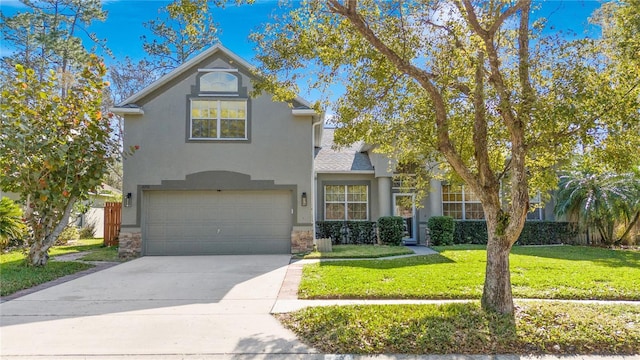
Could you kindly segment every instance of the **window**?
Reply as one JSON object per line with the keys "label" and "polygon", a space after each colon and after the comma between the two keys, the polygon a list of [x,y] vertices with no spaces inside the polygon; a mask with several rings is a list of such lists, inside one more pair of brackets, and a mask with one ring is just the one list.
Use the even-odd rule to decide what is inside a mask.
{"label": "window", "polygon": [[542,214],[543,214],[541,205],[541,196],[539,192],[534,197],[530,198],[530,208],[528,213],[527,214],[527,220],[531,220],[538,221],[543,220]]}
{"label": "window", "polygon": [[368,185],[328,185],[324,187],[325,220],[368,220]]}
{"label": "window", "polygon": [[211,92],[234,93],[238,93],[238,78],[230,73],[224,72],[210,72],[200,77],[200,92]]}
{"label": "window", "polygon": [[465,220],[475,220],[484,219],[484,215],[481,203],[475,194],[471,190],[467,189],[463,186],[457,185],[452,185],[442,184],[443,215],[453,217],[454,219]]}
{"label": "window", "polygon": [[194,139],[246,139],[247,104],[245,100],[219,100],[191,99],[191,133],[190,137]]}

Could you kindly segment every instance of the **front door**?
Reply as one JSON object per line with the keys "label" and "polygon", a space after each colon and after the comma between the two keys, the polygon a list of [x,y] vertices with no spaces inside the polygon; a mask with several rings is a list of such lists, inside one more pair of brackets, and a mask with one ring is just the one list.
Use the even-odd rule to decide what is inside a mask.
{"label": "front door", "polygon": [[394,215],[403,217],[405,222],[405,230],[403,238],[403,242],[406,244],[417,244],[417,224],[415,220],[416,209],[415,208],[415,194],[393,194]]}

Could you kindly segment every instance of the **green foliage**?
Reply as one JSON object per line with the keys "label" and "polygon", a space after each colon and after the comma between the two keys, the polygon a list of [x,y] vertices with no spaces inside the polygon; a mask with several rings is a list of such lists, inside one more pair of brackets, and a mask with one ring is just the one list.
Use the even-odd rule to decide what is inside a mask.
{"label": "green foliage", "polygon": [[39,78],[46,77],[49,70],[55,70],[63,77],[68,77],[69,72],[73,73],[79,71],[89,59],[89,54],[78,34],[85,33],[84,41],[88,40],[109,53],[104,39],[99,39],[94,33],[88,33],[86,29],[95,21],[105,21],[107,14],[102,8],[102,2],[98,0],[57,0],[37,1],[25,0],[20,10],[14,15],[10,17],[1,14],[2,41],[17,51],[12,54],[3,58],[3,70],[9,79],[14,73],[15,64],[20,64],[35,71]]}
{"label": "green foliage", "polygon": [[151,62],[155,64],[155,70],[159,71],[160,75],[165,74],[180,65],[203,49],[212,45],[217,41],[217,27],[209,10],[208,0],[175,0],[161,9],[161,17],[144,23],[145,27],[150,30],[152,34],[150,38],[143,34],[141,38],[145,52],[152,58]]}
{"label": "green foliage", "polygon": [[[631,230],[637,222],[640,215],[640,177],[634,173],[619,174],[611,173],[596,173],[589,171],[575,171],[561,176],[555,209],[556,214],[561,216],[565,215],[574,220],[578,221],[582,226],[596,228],[602,240],[607,244],[619,243]],[[616,237],[615,228],[618,223],[626,224],[625,229],[621,237]]]}
{"label": "green foliage", "polygon": [[[527,221],[515,245],[541,245],[564,244],[574,244],[579,231],[575,223],[571,222],[549,221]],[[454,244],[481,244],[486,245],[488,238],[486,222],[482,220],[467,220],[463,221],[456,221],[454,236]]]}
{"label": "green foliage", "polygon": [[0,250],[7,246],[12,240],[22,240],[27,234],[27,228],[22,219],[23,215],[21,207],[12,200],[6,197],[2,197],[0,200]]}
{"label": "green foliage", "polygon": [[89,223],[79,230],[79,237],[83,239],[87,239],[94,238],[95,236],[95,226],[93,223]]}
{"label": "green foliage", "polygon": [[[637,150],[640,146],[640,91],[638,76],[617,65],[618,59],[603,51],[606,41],[585,38],[567,38],[544,29],[544,21],[532,21],[532,0],[479,2],[469,1],[367,1],[309,0],[264,27],[260,33],[251,35],[258,45],[258,55],[264,75],[253,90],[270,92],[279,100],[291,99],[297,91],[297,80],[308,78],[308,88],[326,93],[329,87],[339,84],[346,90],[334,105],[335,141],[340,146],[362,141],[375,146],[377,151],[406,163],[439,164],[433,174],[450,179],[460,178],[480,199],[487,219],[492,219],[488,243],[494,250],[509,248],[516,242],[525,222],[530,197],[537,192],[546,193],[557,186],[556,172],[580,149],[598,162],[616,169],[629,168],[638,164]],[[492,276],[487,276],[487,293],[482,305],[500,312],[514,312],[513,304],[505,303],[507,287],[508,273],[504,259],[488,262]],[[507,252],[489,251],[489,255],[505,257]],[[509,195],[501,198],[501,189],[508,189]]]}
{"label": "green foliage", "polygon": [[359,221],[318,221],[316,224],[316,238],[331,238],[334,245],[343,244],[376,244],[377,240],[376,235],[375,222]]}
{"label": "green foliage", "polygon": [[60,246],[66,245],[67,243],[76,241],[80,239],[80,233],[78,229],[75,225],[68,225],[59,235],[55,243],[55,245]]}
{"label": "green foliage", "polygon": [[432,244],[436,246],[447,245],[452,245],[454,242],[454,235],[456,224],[453,218],[448,216],[434,216],[428,219],[428,223],[429,235],[432,241]]}
{"label": "green foliage", "polygon": [[88,195],[101,185],[103,174],[108,171],[109,165],[118,157],[119,151],[117,140],[112,137],[108,119],[101,111],[102,91],[106,84],[102,80],[106,70],[104,64],[94,56],[83,70],[74,76],[73,83],[62,96],[58,91],[62,80],[51,71],[42,81],[35,72],[20,65],[16,66],[16,76],[3,90],[0,105],[1,126],[0,131],[0,165],[3,175],[0,179],[0,186],[4,190],[18,193],[27,204],[26,222],[32,232],[30,256],[33,265],[45,265],[46,253],[64,227],[76,200],[88,200]]}
{"label": "green foliage", "polygon": [[306,343],[323,353],[354,354],[473,354],[492,356],[496,354],[551,354],[555,357],[561,354],[572,356],[576,354],[637,354],[640,337],[640,328],[632,325],[640,322],[640,307],[632,305],[608,305],[537,302],[519,303],[514,317],[482,311],[478,304],[473,302],[462,304],[427,305],[362,305],[317,307],[310,307],[293,313],[278,315],[278,319]]}
{"label": "green foliage", "polygon": [[[299,289],[298,297],[306,299],[479,299],[482,295],[486,261],[486,250],[484,246],[466,245],[462,246],[438,247],[439,255],[416,256],[396,259],[378,260],[348,260],[305,265]],[[514,298],[562,299],[640,300],[640,252],[577,246],[542,246],[524,247],[513,247],[509,258]]]}
{"label": "green foliage", "polygon": [[384,217],[380,217],[377,222],[379,235],[381,243],[387,245],[392,245],[396,246],[401,245],[405,229],[405,222],[403,218],[399,216],[386,216]]}

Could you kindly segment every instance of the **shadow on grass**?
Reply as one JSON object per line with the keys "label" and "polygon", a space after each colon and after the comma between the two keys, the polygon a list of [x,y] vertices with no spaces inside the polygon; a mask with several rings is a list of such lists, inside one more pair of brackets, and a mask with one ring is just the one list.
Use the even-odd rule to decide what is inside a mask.
{"label": "shadow on grass", "polygon": [[512,254],[540,257],[554,259],[573,261],[586,261],[609,267],[619,267],[640,268],[640,252],[599,248],[582,246],[541,246],[539,247],[513,247]]}
{"label": "shadow on grass", "polygon": [[298,335],[306,343],[323,352],[338,353],[379,354],[389,353],[410,354],[490,354],[503,353],[517,342],[516,327],[514,317],[483,312],[478,303],[426,306],[415,305],[403,306],[388,305],[370,306],[353,306],[313,308],[279,316],[279,320]]}
{"label": "shadow on grass", "polygon": [[328,266],[351,267],[374,269],[389,269],[436,264],[450,263],[454,263],[455,261],[447,257],[440,254],[433,254],[431,255],[416,256],[394,259],[388,259],[380,260],[376,259],[368,260],[354,260],[332,261],[321,261],[319,266]]}
{"label": "shadow on grass", "polygon": [[[556,245],[552,246],[513,246],[510,254],[525,256],[531,256],[543,258],[555,259],[573,261],[583,261],[592,262],[600,265],[612,267],[619,267],[640,268],[640,252],[628,250],[609,249],[594,247],[563,245],[561,246]],[[480,251],[485,251],[487,246],[481,245],[464,244],[444,247],[434,247],[435,250],[441,252],[453,252],[473,250]]]}

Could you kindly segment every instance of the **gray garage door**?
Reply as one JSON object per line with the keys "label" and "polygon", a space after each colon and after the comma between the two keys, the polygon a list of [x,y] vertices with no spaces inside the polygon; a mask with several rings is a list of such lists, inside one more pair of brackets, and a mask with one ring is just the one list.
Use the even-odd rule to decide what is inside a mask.
{"label": "gray garage door", "polygon": [[273,254],[290,253],[291,214],[291,193],[286,191],[150,191],[145,198],[144,248],[146,255],[194,255],[217,254]]}

